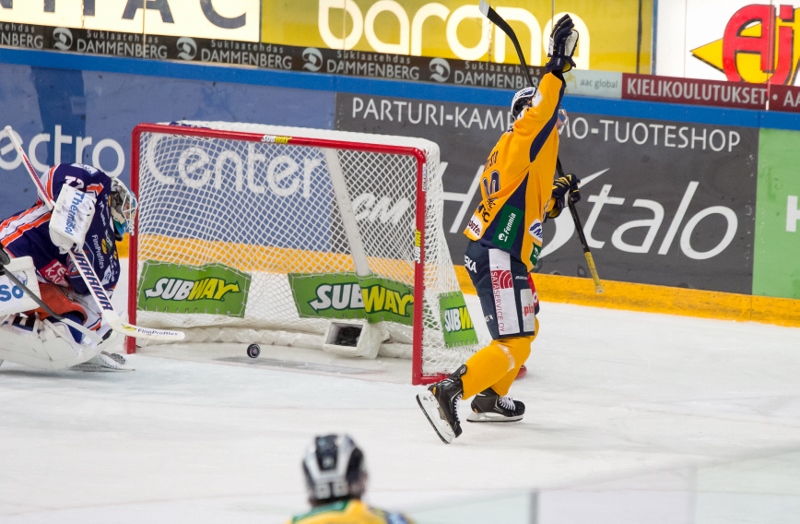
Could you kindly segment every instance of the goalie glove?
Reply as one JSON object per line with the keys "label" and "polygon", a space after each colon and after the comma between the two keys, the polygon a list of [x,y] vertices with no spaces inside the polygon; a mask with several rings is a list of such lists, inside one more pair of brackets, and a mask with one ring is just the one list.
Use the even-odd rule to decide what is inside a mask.
{"label": "goalie glove", "polygon": [[86,234],[91,224],[95,211],[95,198],[91,195],[78,190],[66,184],[62,187],[52,213],[49,229],[51,241],[58,247],[61,253],[68,253],[75,244],[82,250]]}
{"label": "goalie glove", "polygon": [[548,54],[550,59],[545,66],[545,72],[566,72],[576,66],[572,58],[579,38],[579,33],[574,28],[574,24],[569,15],[564,15],[554,26],[550,36]]}
{"label": "goalie glove", "polygon": [[577,203],[581,197],[579,189],[580,178],[573,174],[568,174],[560,176],[554,181],[552,189],[550,206],[548,206],[547,213],[548,218],[553,219],[557,218],[561,213],[565,204],[565,197],[568,197],[572,203]]}

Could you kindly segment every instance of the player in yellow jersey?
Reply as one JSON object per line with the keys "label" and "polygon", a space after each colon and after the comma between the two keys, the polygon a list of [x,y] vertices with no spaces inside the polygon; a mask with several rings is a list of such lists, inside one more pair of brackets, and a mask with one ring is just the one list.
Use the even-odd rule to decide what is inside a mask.
{"label": "player in yellow jersey", "polygon": [[554,180],[559,144],[557,127],[565,84],[563,73],[575,66],[572,57],[579,37],[571,18],[566,14],[554,26],[551,37],[550,57],[538,89],[528,88],[519,91],[512,100],[511,111],[515,120],[512,128],[503,134],[488,157],[481,180],[481,202],[469,222],[464,234],[470,239],[465,256],[465,265],[478,293],[485,318],[493,340],[490,345],[478,351],[454,373],[417,396],[417,402],[444,443],[449,443],[462,432],[458,416],[458,400],[474,397],[468,422],[509,422],[521,420],[525,404],[506,395],[510,387],[530,353],[530,347],[538,331],[538,322],[535,316],[538,301],[530,274],[542,249],[542,224],[546,218],[556,218],[564,208],[567,193],[574,202],[580,198],[577,176],[570,174]]}
{"label": "player in yellow jersey", "polygon": [[312,510],[304,514],[296,516],[289,520],[286,524],[413,524],[412,520],[402,514],[389,512],[368,506],[361,501],[366,485],[367,475],[363,452],[348,435],[342,434],[315,437],[314,443],[309,447],[303,462],[303,469]]}

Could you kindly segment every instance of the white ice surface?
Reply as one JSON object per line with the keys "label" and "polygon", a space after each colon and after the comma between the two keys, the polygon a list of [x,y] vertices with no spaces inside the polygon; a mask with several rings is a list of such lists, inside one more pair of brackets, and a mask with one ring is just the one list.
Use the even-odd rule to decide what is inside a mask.
{"label": "white ice surface", "polygon": [[[529,374],[512,388],[512,395],[525,401],[528,410],[522,423],[496,426],[464,423],[464,434],[449,447],[440,442],[415,404],[408,361],[384,360],[374,363],[334,358],[318,352],[265,347],[259,360],[246,359],[244,346],[149,348],[131,357],[136,372],[107,374],[69,372],[47,373],[4,362],[0,374],[0,523],[278,523],[306,507],[300,459],[313,434],[348,431],[365,450],[370,477],[368,502],[410,512],[421,523],[655,523],[659,524],[786,523],[800,521],[800,330],[764,325],[616,311],[556,304],[542,304],[540,335],[528,362]],[[114,300],[124,310],[124,286]],[[304,368],[290,361],[314,362]]]}

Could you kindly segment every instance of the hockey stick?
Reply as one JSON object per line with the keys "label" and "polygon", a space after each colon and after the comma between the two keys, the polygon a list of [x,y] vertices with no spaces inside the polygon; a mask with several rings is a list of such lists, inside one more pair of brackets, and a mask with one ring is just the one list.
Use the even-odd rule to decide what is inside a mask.
{"label": "hockey stick", "polygon": [[[594,284],[596,294],[603,293],[604,288],[599,278],[590,248],[588,245],[578,213],[575,204],[568,195],[567,201],[583,250]],[[564,172],[559,158],[556,165],[559,176],[564,176]]]}
{"label": "hockey stick", "polygon": [[[103,319],[107,321],[110,327],[114,330],[131,337],[154,340],[171,341],[179,341],[184,339],[185,333],[178,331],[162,330],[140,327],[124,322],[114,308],[107,294],[88,259],[81,249],[76,246],[69,253],[71,259],[87,286],[95,302],[101,309]],[[6,126],[4,131],[9,137],[24,165],[30,177],[36,186],[40,198],[51,211],[54,207],[54,202],[49,199],[42,183],[36,171],[25,153],[21,143],[10,126]]]}
{"label": "hockey stick", "polygon": [[[482,14],[503,31],[510,39],[517,53],[521,65],[531,87],[537,89],[534,83],[527,66],[526,61],[517,37],[513,29],[488,3],[486,0],[481,0],[479,8]],[[604,289],[599,279],[592,255],[588,246],[579,216],[573,202],[568,199],[568,203],[584,252],[594,283],[596,293],[602,293]],[[563,171],[561,165],[560,158],[557,157],[557,168],[560,176],[563,176]]]}
{"label": "hockey stick", "polygon": [[62,316],[56,313],[31,290],[16,277],[12,272],[7,270],[5,266],[10,263],[10,259],[6,252],[0,246],[0,276],[4,275],[16,286],[20,288],[46,312],[51,316],[64,323],[70,327],[75,329],[94,342],[98,343],[102,341],[102,338],[94,332],[68,318]]}
{"label": "hockey stick", "polygon": [[530,86],[537,89],[530,74],[525,58],[517,37],[515,33],[509,24],[490,6],[486,0],[481,0],[479,7],[480,12],[487,18],[504,32],[510,39],[516,51],[522,67]]}

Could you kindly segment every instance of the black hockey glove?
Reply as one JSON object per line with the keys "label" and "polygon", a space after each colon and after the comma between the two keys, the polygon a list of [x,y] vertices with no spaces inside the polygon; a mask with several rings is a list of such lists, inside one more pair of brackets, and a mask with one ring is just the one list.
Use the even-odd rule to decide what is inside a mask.
{"label": "black hockey glove", "polygon": [[551,196],[555,201],[553,206],[547,213],[548,218],[554,219],[558,217],[563,209],[565,204],[565,196],[573,203],[577,203],[581,198],[579,186],[580,179],[574,174],[567,174],[562,176],[557,177],[553,184]]}
{"label": "black hockey glove", "polygon": [[565,15],[556,22],[551,33],[548,54],[550,59],[545,66],[545,72],[566,72],[576,65],[572,58],[579,38],[579,34],[574,28],[574,24],[569,15]]}

